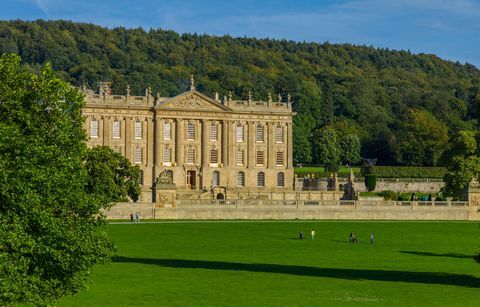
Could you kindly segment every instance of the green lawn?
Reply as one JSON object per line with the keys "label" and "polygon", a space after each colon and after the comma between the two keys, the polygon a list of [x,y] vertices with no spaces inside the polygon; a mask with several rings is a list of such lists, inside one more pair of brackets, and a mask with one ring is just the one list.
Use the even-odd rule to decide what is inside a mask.
{"label": "green lawn", "polygon": [[[465,222],[318,222],[314,221],[266,222],[172,222],[152,224],[117,224],[108,226],[108,231],[118,248],[118,257],[109,266],[99,266],[93,271],[91,287],[77,296],[60,300],[58,306],[137,306],[141,305],[160,306],[171,305],[178,306],[247,305],[254,306],[271,305],[280,306],[291,305],[304,306],[321,305],[352,306],[365,305],[416,306],[422,304],[450,306],[480,306],[480,266],[471,260],[480,245],[478,224]],[[350,231],[355,231],[361,240],[358,244],[345,243]],[[304,230],[307,240],[301,241],[296,239],[299,230]],[[367,241],[372,230],[376,236],[376,242],[373,246]],[[309,232],[313,227],[317,234],[315,241],[309,238]]]}

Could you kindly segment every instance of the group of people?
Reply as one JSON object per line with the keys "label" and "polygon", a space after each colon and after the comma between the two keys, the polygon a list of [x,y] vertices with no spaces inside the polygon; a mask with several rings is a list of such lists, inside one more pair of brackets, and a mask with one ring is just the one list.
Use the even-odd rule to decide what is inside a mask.
{"label": "group of people", "polygon": [[[358,243],[359,241],[355,233],[352,231],[349,236],[349,243]],[[370,243],[373,244],[375,243],[375,236],[373,232],[370,235]]]}
{"label": "group of people", "polygon": [[[135,214],[135,222],[140,222],[140,215],[138,211]],[[133,222],[134,222],[134,216],[132,212],[130,215],[130,221]]]}
{"label": "group of people", "polygon": [[[303,230],[300,230],[299,235],[299,240],[304,240],[304,235]],[[315,236],[315,231],[313,228],[310,233],[311,233],[311,239],[314,240]]]}
{"label": "group of people", "polygon": [[[358,243],[359,241],[355,233],[353,231],[349,234],[349,238],[348,242],[351,243]],[[305,236],[303,230],[300,230],[298,239],[300,240],[304,240],[305,238]],[[370,235],[370,243],[373,244],[375,243],[375,234],[372,232]],[[311,239],[313,240],[315,239],[315,235],[316,233],[314,229],[311,229],[310,233],[311,235]]]}

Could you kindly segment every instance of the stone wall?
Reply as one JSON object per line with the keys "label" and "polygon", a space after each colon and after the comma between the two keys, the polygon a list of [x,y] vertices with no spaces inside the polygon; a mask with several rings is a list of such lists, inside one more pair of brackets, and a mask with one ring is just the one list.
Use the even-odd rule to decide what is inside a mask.
{"label": "stone wall", "polygon": [[[411,178],[377,178],[376,191],[384,191],[389,190],[397,192],[413,192],[434,193],[438,193],[445,183],[440,179],[431,179],[427,178],[423,179]],[[357,192],[362,192],[367,191],[363,178],[356,178],[354,182],[354,187]],[[317,191],[327,191],[327,180],[321,177],[315,185]],[[303,184],[303,178],[297,178],[295,185],[295,190],[302,190]],[[347,183],[347,178],[338,178],[338,185],[343,185]],[[339,188],[341,191],[341,186]]]}
{"label": "stone wall", "polygon": [[268,219],[329,219],[352,220],[480,220],[479,206],[470,206],[465,202],[406,202],[384,201],[350,201],[328,200],[323,201],[305,200],[288,201],[280,200],[260,200],[230,200],[224,201],[202,200],[187,200],[177,201],[176,207],[168,208],[155,207],[152,203],[133,205],[129,203],[120,203],[107,213],[108,217],[112,219],[127,219],[130,213],[138,211],[143,219],[191,219],[198,220],[243,219],[247,220]]}

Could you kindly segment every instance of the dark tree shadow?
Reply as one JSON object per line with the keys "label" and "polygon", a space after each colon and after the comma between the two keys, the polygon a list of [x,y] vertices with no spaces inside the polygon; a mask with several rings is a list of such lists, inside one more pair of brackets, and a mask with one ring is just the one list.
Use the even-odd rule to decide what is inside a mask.
{"label": "dark tree shadow", "polygon": [[475,256],[474,255],[470,255],[457,253],[434,253],[430,252],[410,251],[400,251],[400,253],[416,255],[421,256],[441,257],[457,258],[462,259],[471,259],[473,260]]}
{"label": "dark tree shadow", "polygon": [[433,272],[421,272],[401,271],[379,270],[355,269],[333,268],[324,268],[305,266],[251,263],[244,263],[217,261],[191,260],[181,259],[167,259],[133,258],[120,256],[113,259],[113,262],[122,263],[135,263],[174,268],[182,268],[237,271],[262,272],[306,276],[343,279],[350,280],[368,280],[394,282],[405,282],[425,284],[431,284],[448,285],[468,287],[480,287],[480,278],[471,275]]}

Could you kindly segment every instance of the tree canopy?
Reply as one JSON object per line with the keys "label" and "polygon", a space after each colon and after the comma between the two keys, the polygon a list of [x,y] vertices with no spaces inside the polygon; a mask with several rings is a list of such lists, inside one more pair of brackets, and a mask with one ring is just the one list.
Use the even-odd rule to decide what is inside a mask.
{"label": "tree canopy", "polygon": [[19,57],[2,55],[0,59],[0,306],[16,303],[31,303],[45,306],[62,296],[75,293],[85,287],[90,269],[96,264],[109,260],[113,252],[113,246],[101,227],[105,222],[100,210],[108,207],[108,203],[87,191],[87,172],[84,165],[87,151],[81,111],[84,103],[82,94],[69,84],[57,78],[48,65],[35,74],[21,66]]}
{"label": "tree canopy", "polygon": [[105,202],[128,201],[128,198],[136,202],[138,199],[141,191],[140,186],[140,170],[138,166],[133,166],[129,160],[120,154],[105,146],[98,146],[88,150],[85,165],[88,174],[87,185],[87,191]]}
{"label": "tree canopy", "polygon": [[[295,141],[296,163],[320,163],[318,156],[308,154],[319,150],[312,136],[326,126],[332,126],[341,136],[345,133],[357,135],[361,143],[362,156],[366,158],[378,158],[379,164],[422,165],[436,165],[443,146],[444,134],[452,135],[461,130],[473,130],[477,126],[480,108],[480,71],[472,65],[446,61],[432,55],[346,44],[312,43],[267,39],[221,37],[193,34],[178,34],[172,31],[117,28],[109,29],[93,25],[63,21],[38,21],[33,22],[17,21],[0,21],[0,53],[20,53],[25,64],[35,66],[49,61],[66,81],[78,86],[85,85],[96,89],[99,80],[113,81],[113,92],[124,93],[128,83],[135,94],[141,94],[148,85],[163,95],[174,95],[187,90],[190,73],[195,75],[198,90],[208,94],[218,91],[222,97],[232,90],[234,98],[245,98],[248,91],[252,90],[254,99],[267,99],[268,92],[292,95],[294,109],[297,113],[294,129],[295,135],[302,138]],[[432,124],[424,129],[417,124],[425,120]],[[429,134],[439,126],[444,127],[439,134]],[[426,158],[419,158],[422,153]]]}
{"label": "tree canopy", "polygon": [[447,171],[444,177],[445,184],[444,191],[444,195],[453,197],[456,199],[461,199],[468,188],[470,182],[474,179],[480,179],[480,133],[477,131],[461,131],[451,138],[451,144],[444,158],[447,165]]}

